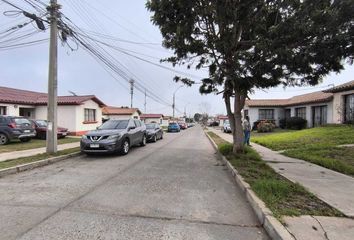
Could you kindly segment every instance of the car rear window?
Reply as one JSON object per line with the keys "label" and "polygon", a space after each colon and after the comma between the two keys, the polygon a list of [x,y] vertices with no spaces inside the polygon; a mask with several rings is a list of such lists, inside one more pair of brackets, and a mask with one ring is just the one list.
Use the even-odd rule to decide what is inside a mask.
{"label": "car rear window", "polygon": [[149,129],[154,129],[155,128],[155,124],[146,124],[146,128]]}
{"label": "car rear window", "polygon": [[28,119],[22,118],[13,118],[13,121],[17,124],[15,125],[20,125],[27,124],[31,125],[30,121]]}
{"label": "car rear window", "polygon": [[35,121],[38,126],[41,127],[47,127],[47,121],[43,120],[38,120],[36,121]]}
{"label": "car rear window", "polygon": [[112,129],[125,129],[127,127],[129,120],[109,120],[107,121],[102,125],[97,129],[103,130]]}
{"label": "car rear window", "polygon": [[179,124],[176,123],[169,123],[170,126],[175,126]]}

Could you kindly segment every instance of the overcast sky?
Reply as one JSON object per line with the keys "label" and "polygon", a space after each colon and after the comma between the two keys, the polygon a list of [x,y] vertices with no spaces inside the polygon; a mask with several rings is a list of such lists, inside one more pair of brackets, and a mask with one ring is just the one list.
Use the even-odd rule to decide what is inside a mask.
{"label": "overcast sky", "polygon": [[[115,46],[143,59],[159,64],[159,59],[169,56],[169,52],[161,46],[161,36],[157,27],[152,25],[150,18],[151,14],[145,8],[145,0],[128,1],[124,0],[102,0],[98,1],[80,0],[57,0],[62,6],[62,12],[77,26],[83,30],[112,36],[115,40],[94,36],[98,39]],[[14,42],[12,38],[18,36],[21,32],[10,35],[6,37],[4,31],[27,20],[23,15],[17,16],[4,16],[3,12],[14,10],[14,8],[0,1],[0,86],[43,92],[47,92],[48,54],[49,43],[45,42],[40,45],[9,49],[3,47],[6,46],[41,39],[49,38],[49,31],[40,32],[22,41]],[[118,76],[113,77],[91,56],[81,46],[75,51],[71,51],[67,45],[63,46],[59,43],[58,72],[58,95],[70,95],[69,90],[79,95],[95,95],[107,105],[118,106],[130,106],[129,84],[123,79]],[[147,97],[147,113],[162,113],[166,115],[172,115],[172,108],[166,104],[172,104],[173,92],[181,85],[172,81],[176,73],[126,55],[110,48],[105,48],[119,63],[120,68],[127,74],[167,103],[158,102]],[[210,114],[222,114],[226,112],[221,96],[209,95],[199,95],[198,86],[180,88],[176,94],[176,106],[179,111],[175,114],[181,115],[186,106],[188,116],[202,110],[200,104],[206,102],[210,104]],[[296,95],[325,89],[332,84],[338,85],[353,80],[354,66],[348,66],[339,74],[332,74],[325,78],[322,84],[315,87],[289,88],[285,90],[280,87],[264,90],[258,90],[250,98],[286,98]],[[203,70],[188,70],[184,67],[176,69],[187,74],[192,74],[195,80],[207,76],[207,72]],[[144,94],[135,89],[133,105],[144,111]],[[10,2],[32,13],[38,14],[34,8],[22,0],[7,0]],[[37,29],[31,24],[21,29],[22,33],[29,33]],[[163,64],[163,66],[172,68],[171,64]],[[49,0],[41,0],[48,5]],[[72,47],[76,46],[73,42],[69,42]]]}

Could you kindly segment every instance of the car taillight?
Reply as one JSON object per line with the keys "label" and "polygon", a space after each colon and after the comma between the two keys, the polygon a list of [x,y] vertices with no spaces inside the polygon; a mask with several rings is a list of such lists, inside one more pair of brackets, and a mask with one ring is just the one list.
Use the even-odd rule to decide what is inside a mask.
{"label": "car taillight", "polygon": [[8,127],[12,128],[16,128],[16,124],[15,123],[11,123],[7,125],[9,126]]}

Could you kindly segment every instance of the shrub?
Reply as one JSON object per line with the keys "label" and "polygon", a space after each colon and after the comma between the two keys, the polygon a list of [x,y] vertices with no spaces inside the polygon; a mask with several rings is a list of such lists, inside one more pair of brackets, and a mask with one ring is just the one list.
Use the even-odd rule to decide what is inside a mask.
{"label": "shrub", "polygon": [[232,154],[233,149],[233,145],[229,143],[223,143],[221,144],[220,144],[218,148],[220,149],[218,150],[222,153],[221,154],[225,155],[225,156],[230,154],[231,152]]}
{"label": "shrub", "polygon": [[285,118],[281,119],[279,121],[279,127],[282,129],[286,128],[286,123],[287,119]]}
{"label": "shrub", "polygon": [[275,126],[272,121],[264,120],[265,121],[260,121],[258,125],[257,126],[257,131],[260,132],[272,132],[274,130]]}
{"label": "shrub", "polygon": [[299,130],[306,128],[307,124],[307,120],[304,119],[300,117],[290,117],[292,118],[288,118],[286,122],[286,128],[290,129]]}

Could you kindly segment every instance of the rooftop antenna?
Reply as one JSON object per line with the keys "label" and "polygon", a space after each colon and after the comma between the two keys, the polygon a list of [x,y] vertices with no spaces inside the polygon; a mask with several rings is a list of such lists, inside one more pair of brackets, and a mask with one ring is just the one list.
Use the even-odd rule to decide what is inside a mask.
{"label": "rooftop antenna", "polygon": [[68,92],[74,96],[79,96],[74,92],[69,90]]}

